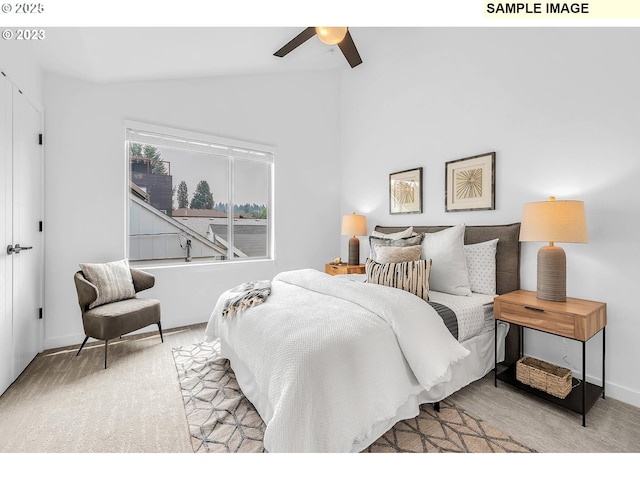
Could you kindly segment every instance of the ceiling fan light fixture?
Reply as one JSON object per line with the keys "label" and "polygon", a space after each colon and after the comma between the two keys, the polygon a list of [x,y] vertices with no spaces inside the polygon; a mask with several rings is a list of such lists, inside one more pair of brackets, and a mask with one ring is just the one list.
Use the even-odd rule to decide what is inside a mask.
{"label": "ceiling fan light fixture", "polygon": [[306,28],[273,54],[274,56],[283,57],[316,35],[320,38],[322,42],[328,45],[337,45],[352,69],[361,64],[362,60],[357,49],[348,27],[311,27]]}
{"label": "ceiling fan light fixture", "polygon": [[316,32],[320,40],[324,43],[328,45],[334,45],[340,43],[345,37],[347,33],[347,27],[315,27]]}

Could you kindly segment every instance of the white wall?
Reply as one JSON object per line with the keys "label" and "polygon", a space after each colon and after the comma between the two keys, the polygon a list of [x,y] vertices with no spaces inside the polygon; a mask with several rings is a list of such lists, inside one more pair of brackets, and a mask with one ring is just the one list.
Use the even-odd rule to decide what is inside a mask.
{"label": "white wall", "polygon": [[9,78],[23,93],[29,100],[39,111],[43,111],[43,74],[42,69],[39,63],[33,56],[29,42],[11,41],[0,42],[0,70],[6,74]]}
{"label": "white wall", "polygon": [[161,300],[163,329],[207,321],[220,292],[247,280],[272,278],[278,271],[309,267],[322,269],[325,262],[335,256],[340,225],[339,183],[334,178],[339,168],[339,79],[336,72],[322,73],[253,76],[99,85],[55,75],[45,76],[46,129],[45,172],[46,183],[45,232],[46,248],[45,349],[79,343],[84,338],[73,278],[80,262],[100,262],[121,259],[126,255],[125,218],[127,204],[124,120],[138,121],[275,146],[275,204],[276,260],[272,261],[201,266],[193,264],[178,267],[145,269],[156,275],[156,286],[144,294]]}
{"label": "white wall", "polygon": [[[575,28],[495,28],[406,28],[389,30],[373,50],[366,52],[365,62],[342,79],[342,212],[356,211],[366,214],[370,231],[375,225],[407,225],[500,224],[520,221],[523,204],[555,195],[558,199],[576,199],[585,201],[590,242],[586,244],[563,244],[567,257],[567,295],[607,302],[608,322],[606,330],[606,388],[609,396],[640,406],[640,348],[640,323],[636,314],[640,243],[638,179],[640,175],[640,65],[636,60],[640,34],[639,29]],[[496,207],[495,211],[444,213],[445,162],[491,151],[496,151]],[[391,172],[424,166],[424,209],[422,215],[388,215],[388,176]],[[581,371],[581,344],[534,332],[526,334],[526,352],[564,366],[564,352],[575,371]],[[536,290],[536,255],[541,243],[523,243],[521,288]],[[601,382],[601,333],[587,344],[587,374],[595,382]],[[365,236],[361,238],[362,260],[368,252]],[[346,241],[341,242],[342,256],[346,256]]]}

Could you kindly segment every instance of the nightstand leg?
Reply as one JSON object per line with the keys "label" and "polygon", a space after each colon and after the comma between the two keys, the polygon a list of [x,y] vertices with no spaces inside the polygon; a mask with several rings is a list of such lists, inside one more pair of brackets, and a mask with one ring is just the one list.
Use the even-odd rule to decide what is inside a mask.
{"label": "nightstand leg", "polygon": [[583,375],[582,384],[582,426],[585,427],[586,425],[586,395],[587,391],[586,387],[587,385],[586,366],[586,343],[584,340],[582,343],[582,377]]}
{"label": "nightstand leg", "polygon": [[497,343],[497,319],[494,318],[494,387],[498,388],[497,387],[497,348],[498,350]]}
{"label": "nightstand leg", "polygon": [[604,400],[605,396],[605,333],[606,327],[603,327],[602,332],[602,397]]}

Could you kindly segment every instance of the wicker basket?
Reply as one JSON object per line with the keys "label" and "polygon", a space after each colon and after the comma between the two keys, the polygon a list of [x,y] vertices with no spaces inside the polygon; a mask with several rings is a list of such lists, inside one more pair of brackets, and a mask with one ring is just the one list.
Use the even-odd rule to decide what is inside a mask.
{"label": "wicker basket", "polygon": [[570,393],[572,386],[572,374],[571,370],[531,357],[521,357],[516,364],[516,377],[518,381],[559,398],[563,399]]}

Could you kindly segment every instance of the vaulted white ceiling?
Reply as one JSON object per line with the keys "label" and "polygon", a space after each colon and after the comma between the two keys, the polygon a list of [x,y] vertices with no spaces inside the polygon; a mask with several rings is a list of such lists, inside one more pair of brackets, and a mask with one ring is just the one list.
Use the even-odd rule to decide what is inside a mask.
{"label": "vaulted white ceiling", "polygon": [[[21,45],[27,55],[33,55],[47,72],[54,72],[98,83],[228,75],[236,75],[298,71],[337,69],[351,70],[338,47],[324,45],[315,36],[281,59],[272,54],[305,28],[301,27],[50,27],[46,29],[46,41]],[[350,30],[363,61],[367,63],[367,54],[384,28],[355,27]]]}

